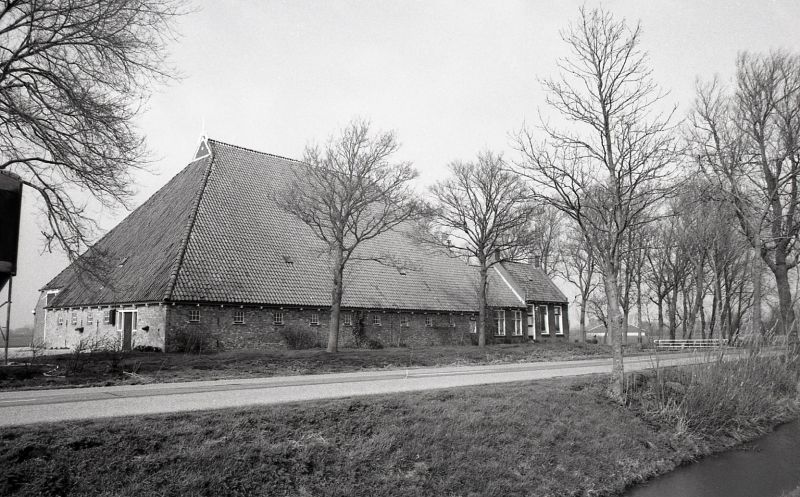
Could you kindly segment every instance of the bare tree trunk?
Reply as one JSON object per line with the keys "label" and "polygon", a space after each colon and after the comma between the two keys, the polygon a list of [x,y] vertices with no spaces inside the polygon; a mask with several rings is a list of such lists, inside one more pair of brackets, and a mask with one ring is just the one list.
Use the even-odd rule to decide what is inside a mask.
{"label": "bare tree trunk", "polygon": [[706,338],[706,321],[705,308],[701,306],[699,313],[700,313],[700,326],[701,338],[704,339]]}
{"label": "bare tree trunk", "polygon": [[663,331],[665,326],[664,321],[663,302],[663,298],[659,297],[657,304],[658,322],[658,332],[659,338],[663,338]]}
{"label": "bare tree trunk", "polygon": [[580,317],[579,321],[580,327],[580,335],[583,342],[587,341],[586,340],[586,313],[587,305],[588,301],[586,299],[582,299],[580,309]]}
{"label": "bare tree trunk", "polygon": [[629,319],[629,311],[626,307],[622,309],[623,317],[622,324],[622,328],[623,344],[628,345]]}
{"label": "bare tree trunk", "polygon": [[678,290],[678,286],[679,285],[675,284],[672,290],[672,294],[668,302],[669,324],[669,338],[674,340],[676,335],[677,323],[677,310]]}
{"label": "bare tree trunk", "polygon": [[642,272],[641,267],[638,268],[637,281],[636,285],[637,287],[637,326],[638,330],[637,335],[637,342],[641,344],[642,342],[642,294],[641,290],[642,282]]}
{"label": "bare tree trunk", "polygon": [[341,304],[343,293],[343,277],[344,263],[342,251],[340,247],[335,253],[335,257],[333,273],[333,278],[332,300],[329,329],[327,352],[334,353],[338,351],[338,345]]}
{"label": "bare tree trunk", "polygon": [[775,276],[777,289],[779,298],[779,304],[781,317],[780,322],[780,333],[786,335],[789,342],[792,347],[796,347],[798,339],[797,334],[797,328],[795,324],[795,314],[794,312],[787,265],[785,255],[779,251],[775,252],[776,261],[773,270]]}
{"label": "bare tree trunk", "polygon": [[[761,311],[761,286],[762,274],[761,259],[759,254],[760,248],[760,237],[756,244],[756,252],[752,262],[752,277],[753,291],[751,317],[751,330],[754,335],[760,334],[762,326]],[[741,297],[740,299],[740,306],[741,304]]]}
{"label": "bare tree trunk", "polygon": [[607,336],[610,335],[612,352],[612,364],[611,383],[609,389],[609,393],[612,398],[620,402],[624,401],[624,376],[623,353],[621,335],[623,326],[622,315],[620,311],[616,267],[612,264],[607,263],[604,272],[604,283],[607,300],[607,307],[608,323]]}
{"label": "bare tree trunk", "polygon": [[486,322],[487,318],[486,307],[486,288],[488,268],[486,266],[486,260],[484,259],[479,261],[480,263],[480,276],[478,298],[479,311],[478,324],[478,347],[485,347],[486,343]]}

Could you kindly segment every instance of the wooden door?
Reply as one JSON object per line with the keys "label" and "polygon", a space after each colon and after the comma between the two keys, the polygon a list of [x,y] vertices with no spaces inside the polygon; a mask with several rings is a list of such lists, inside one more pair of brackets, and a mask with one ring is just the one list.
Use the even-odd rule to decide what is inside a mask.
{"label": "wooden door", "polygon": [[123,324],[123,350],[127,351],[131,350],[132,344],[132,335],[133,327],[134,313],[130,312],[122,312]]}

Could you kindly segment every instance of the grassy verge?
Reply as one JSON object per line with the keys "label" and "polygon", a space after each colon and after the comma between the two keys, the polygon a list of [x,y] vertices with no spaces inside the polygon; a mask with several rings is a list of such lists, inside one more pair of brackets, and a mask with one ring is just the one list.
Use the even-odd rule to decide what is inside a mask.
{"label": "grassy verge", "polygon": [[[0,495],[39,495],[98,494],[129,496],[154,494],[169,495],[411,496],[426,495],[469,496],[515,496],[614,495],[632,484],[671,470],[680,464],[754,436],[795,415],[797,391],[770,390],[763,395],[776,404],[755,420],[748,420],[750,402],[735,402],[736,408],[716,415],[731,416],[747,429],[736,432],[734,422],[723,431],[706,429],[674,416],[674,411],[657,409],[658,403],[645,404],[663,383],[655,377],[632,380],[630,407],[613,404],[603,394],[607,381],[601,376],[466,388],[278,406],[13,428],[0,431]],[[669,377],[677,393],[667,404],[691,405],[694,376],[683,369],[658,373]]]}
{"label": "grassy verge", "polygon": [[800,487],[797,487],[796,489],[787,493],[783,494],[783,496],[781,497],[800,497]]}
{"label": "grassy verge", "polygon": [[507,345],[492,345],[482,349],[470,346],[411,348],[389,348],[380,350],[346,349],[336,354],[329,354],[319,349],[306,350],[258,351],[236,351],[213,354],[131,353],[122,358],[117,354],[93,353],[77,357],[73,354],[39,357],[32,366],[0,367],[0,389],[47,388],[183,381],[324,373],[412,367],[433,367],[455,365],[493,364],[536,361],[571,360],[610,356],[609,347],[604,345],[561,342],[547,342]]}

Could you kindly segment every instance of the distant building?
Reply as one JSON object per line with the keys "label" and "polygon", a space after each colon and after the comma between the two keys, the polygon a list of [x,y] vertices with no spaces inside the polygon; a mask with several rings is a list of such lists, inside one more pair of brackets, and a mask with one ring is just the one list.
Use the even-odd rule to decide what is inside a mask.
{"label": "distant building", "polygon": [[[198,336],[220,348],[266,348],[286,346],[288,333],[309,333],[326,343],[332,284],[326,251],[310,229],[277,206],[274,193],[287,186],[297,161],[212,140],[203,140],[192,162],[95,244],[81,262],[93,271],[81,271],[78,263],[69,266],[43,288],[36,310],[35,339],[51,347],[73,347],[83,339],[116,337],[125,347],[151,346],[174,351],[186,336]],[[345,273],[341,345],[352,344],[355,331],[386,346],[471,343],[475,339],[477,308],[477,269],[437,249],[416,243],[408,225],[374,239],[366,249],[411,261],[408,270],[400,270],[373,262],[360,262]],[[527,264],[498,264],[490,271],[489,286],[492,328],[487,333],[488,341],[509,342],[538,338],[568,340],[567,300],[541,269]],[[88,257],[99,254],[103,263],[96,266]]]}
{"label": "distant building", "polygon": [[[586,338],[591,339],[595,338],[600,341],[604,341],[606,339],[607,329],[605,325],[600,324],[586,330]],[[628,341],[635,340],[640,336],[644,339],[648,336],[646,329],[639,329],[636,325],[628,324],[628,330],[627,335]]]}

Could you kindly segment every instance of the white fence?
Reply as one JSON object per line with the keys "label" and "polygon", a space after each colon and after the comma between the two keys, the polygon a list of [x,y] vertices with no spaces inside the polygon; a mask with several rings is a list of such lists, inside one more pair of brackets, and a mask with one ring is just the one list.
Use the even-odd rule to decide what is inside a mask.
{"label": "white fence", "polygon": [[716,338],[718,339],[657,339],[653,341],[657,348],[670,349],[703,348],[708,348],[725,346],[728,340]]}

